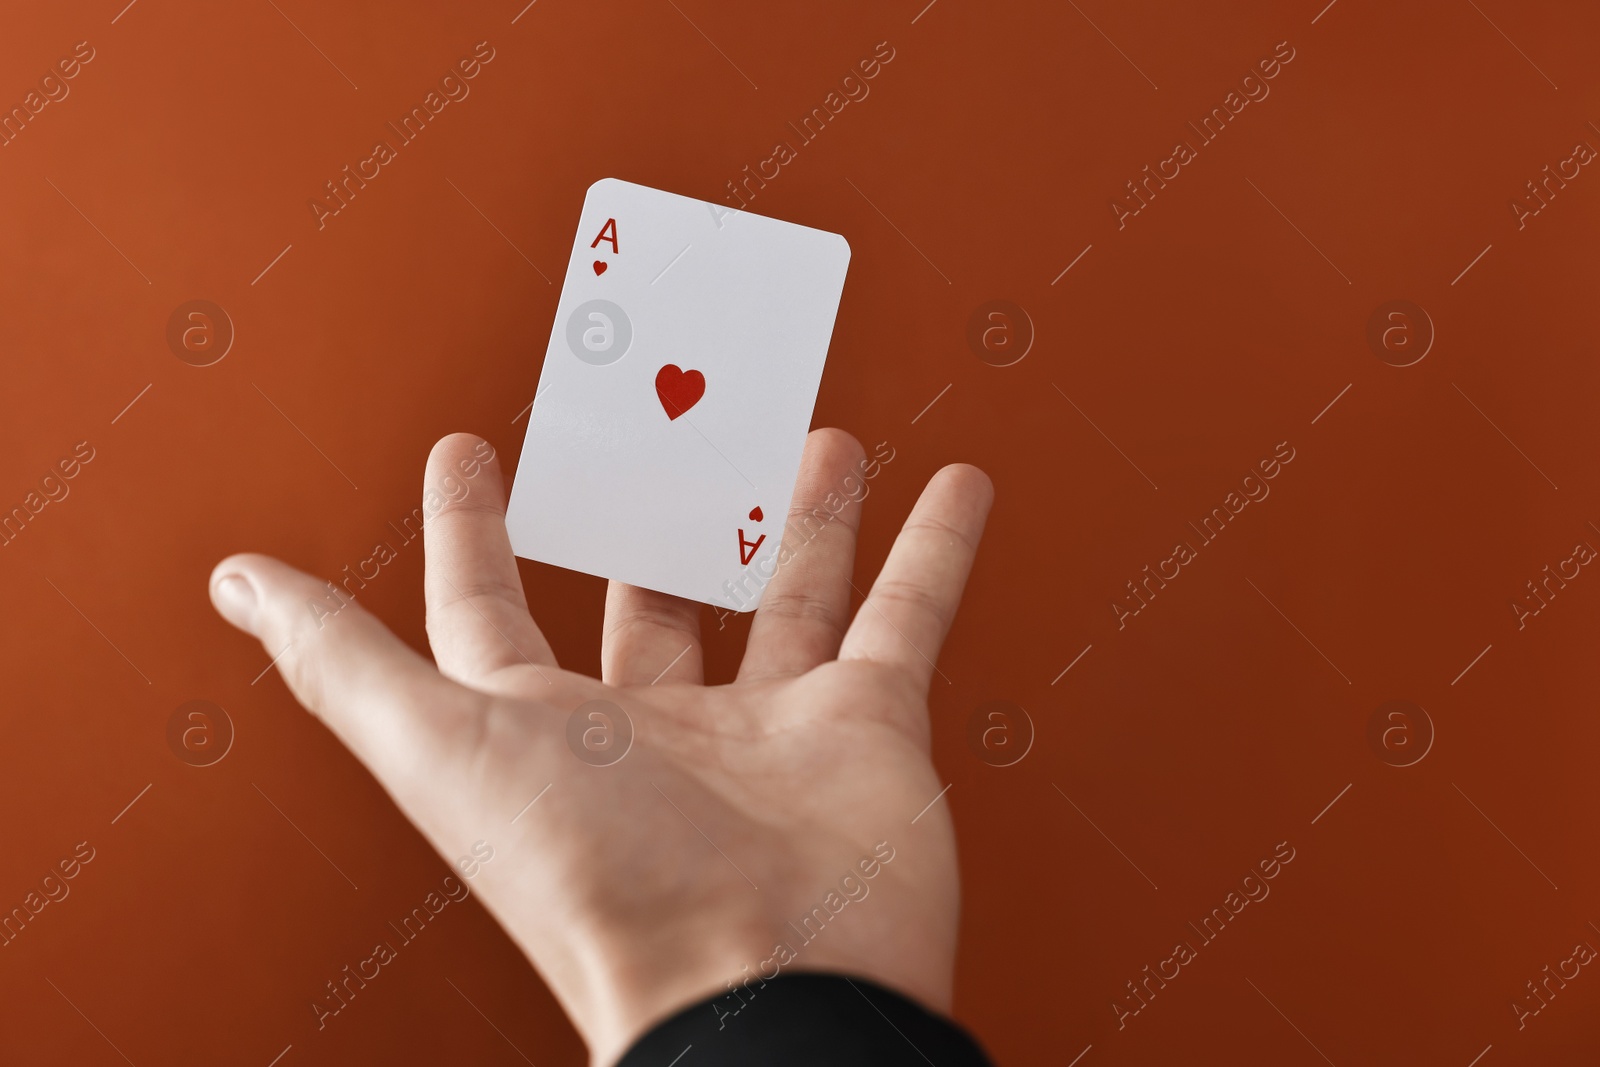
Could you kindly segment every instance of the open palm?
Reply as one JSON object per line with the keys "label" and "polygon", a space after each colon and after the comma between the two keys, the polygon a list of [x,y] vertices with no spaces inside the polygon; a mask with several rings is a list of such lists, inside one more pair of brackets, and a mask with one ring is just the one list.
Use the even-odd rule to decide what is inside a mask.
{"label": "open palm", "polygon": [[[697,603],[613,582],[606,600],[601,680],[560,669],[529,612],[505,530],[503,480],[490,458],[468,494],[442,506],[425,523],[427,631],[436,667],[353,603],[330,616],[307,607],[327,599],[327,584],[265,556],[239,554],[220,562],[211,578],[212,599],[225,618],[259,638],[297,698],[333,729],[447,859],[485,841],[494,855],[472,882],[481,899],[534,963],[583,1034],[596,1064],[610,1064],[652,1023],[689,1003],[784,969],[834,970],[869,977],[941,1011],[949,1007],[959,898],[952,827],[930,758],[927,692],[938,651],[954,617],[991,501],[989,481],[976,467],[947,466],[928,483],[863,605],[851,619],[852,570],[860,505],[852,501],[802,545],[788,545],[754,620],[737,681],[720,687],[703,685]],[[807,515],[861,467],[862,447],[841,430],[821,430],[808,438],[792,512]],[[434,446],[425,481],[433,486],[485,446],[471,435],[452,435]]]}

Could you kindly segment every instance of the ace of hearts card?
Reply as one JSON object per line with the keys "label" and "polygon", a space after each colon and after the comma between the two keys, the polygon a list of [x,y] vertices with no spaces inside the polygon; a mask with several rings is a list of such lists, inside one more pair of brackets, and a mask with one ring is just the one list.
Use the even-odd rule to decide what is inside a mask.
{"label": "ace of hearts card", "polygon": [[774,571],[848,265],[850,247],[842,236],[609,178],[595,182],[586,194],[505,518],[513,549],[519,556],[737,611],[753,610]]}

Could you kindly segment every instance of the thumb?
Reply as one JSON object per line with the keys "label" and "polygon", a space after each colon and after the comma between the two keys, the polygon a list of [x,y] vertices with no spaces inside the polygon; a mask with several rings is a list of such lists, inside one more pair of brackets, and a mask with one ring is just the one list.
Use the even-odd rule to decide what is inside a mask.
{"label": "thumb", "polygon": [[210,594],[215,609],[231,624],[259,639],[298,701],[319,717],[378,778],[391,788],[438,766],[439,757],[463,752],[478,732],[470,726],[483,714],[488,698],[448,680],[341,589],[264,555],[240,554],[221,561],[210,576]]}

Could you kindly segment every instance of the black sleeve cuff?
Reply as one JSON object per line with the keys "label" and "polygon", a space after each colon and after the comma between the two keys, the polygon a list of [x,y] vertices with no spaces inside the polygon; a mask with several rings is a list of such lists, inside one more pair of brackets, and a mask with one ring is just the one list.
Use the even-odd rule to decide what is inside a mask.
{"label": "black sleeve cuff", "polygon": [[757,979],[690,1007],[657,1025],[625,1054],[616,1067],[751,1067],[928,1067],[992,1067],[979,1045],[959,1025],[868,979],[829,974],[796,973],[764,981]]}

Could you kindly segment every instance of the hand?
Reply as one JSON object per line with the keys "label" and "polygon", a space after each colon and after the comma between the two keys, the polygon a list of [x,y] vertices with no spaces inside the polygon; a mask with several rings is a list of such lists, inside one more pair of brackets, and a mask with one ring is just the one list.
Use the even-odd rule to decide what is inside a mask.
{"label": "hand", "polygon": [[[560,669],[528,610],[505,528],[503,479],[496,460],[487,460],[466,493],[430,515],[425,525],[427,629],[437,669],[353,602],[329,615],[330,586],[269,557],[239,554],[221,562],[211,575],[211,599],[225,619],[260,639],[297,699],[336,732],[445,858],[463,856],[480,840],[495,850],[472,883],[484,904],[534,963],[589,1045],[593,1064],[611,1064],[654,1023],[688,1005],[780,969],[830,970],[866,976],[940,1011],[950,1007],[959,898],[954,837],[946,803],[935,804],[910,824],[942,789],[931,762],[927,696],[934,663],[955,613],[993,496],[988,478],[970,465],[946,466],[925,487],[862,607],[850,618],[851,573],[861,504],[850,502],[807,541],[797,523],[861,470],[862,448],[848,433],[820,429],[806,443],[782,565],[768,585],[735,683],[704,686],[696,603],[612,581],[607,594],[599,681]],[[623,709],[635,735],[625,757],[607,766],[592,766],[568,747],[568,720],[580,704],[603,699]],[[475,437],[458,433],[437,443],[427,464],[426,485],[439,486],[465,458],[492,452]]]}

